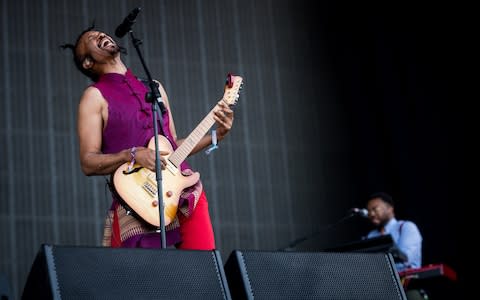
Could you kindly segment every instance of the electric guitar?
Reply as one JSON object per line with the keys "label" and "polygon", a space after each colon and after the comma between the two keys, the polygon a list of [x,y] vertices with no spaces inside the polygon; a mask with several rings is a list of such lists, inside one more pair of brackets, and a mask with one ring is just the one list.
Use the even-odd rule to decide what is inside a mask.
{"label": "electric guitar", "polygon": [[[200,177],[199,173],[195,172],[187,176],[183,174],[180,169],[180,164],[184,161],[201,139],[210,129],[215,124],[214,115],[214,107],[197,126],[187,137],[178,148],[174,151],[169,141],[163,135],[158,135],[158,141],[159,149],[171,153],[165,156],[166,164],[165,169],[161,170],[162,182],[162,195],[164,206],[164,218],[165,226],[171,223],[177,213],[180,196],[182,191],[186,188],[195,185]],[[135,213],[144,220],[154,226],[160,226],[158,195],[156,176],[155,172],[136,164],[129,170],[129,163],[125,163],[116,170],[113,177],[113,183],[118,194]],[[223,101],[230,106],[235,105],[239,97],[239,92],[243,84],[243,77],[228,74],[224,90]],[[149,141],[148,148],[155,150],[155,140],[153,136]]]}

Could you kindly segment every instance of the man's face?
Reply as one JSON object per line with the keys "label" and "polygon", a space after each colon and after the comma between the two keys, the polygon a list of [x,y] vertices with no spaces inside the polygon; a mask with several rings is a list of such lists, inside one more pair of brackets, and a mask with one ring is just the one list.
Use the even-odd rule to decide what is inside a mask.
{"label": "man's face", "polygon": [[368,216],[371,222],[376,226],[385,225],[393,216],[393,207],[384,201],[380,198],[375,198],[370,200],[367,204]]}
{"label": "man's face", "polygon": [[107,61],[118,56],[120,52],[120,48],[112,38],[106,34],[102,32],[96,31],[88,31],[82,35],[78,43],[76,51],[78,56],[83,58],[82,60],[84,69],[91,67],[91,63],[102,63]]}

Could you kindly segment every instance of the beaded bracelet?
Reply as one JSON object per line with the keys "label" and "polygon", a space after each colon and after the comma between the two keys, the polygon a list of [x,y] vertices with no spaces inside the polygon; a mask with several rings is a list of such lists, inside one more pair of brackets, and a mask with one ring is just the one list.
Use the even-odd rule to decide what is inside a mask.
{"label": "beaded bracelet", "polygon": [[135,163],[136,149],[135,145],[134,147],[131,148],[130,152],[131,160],[128,166],[128,171],[131,171],[132,170]]}

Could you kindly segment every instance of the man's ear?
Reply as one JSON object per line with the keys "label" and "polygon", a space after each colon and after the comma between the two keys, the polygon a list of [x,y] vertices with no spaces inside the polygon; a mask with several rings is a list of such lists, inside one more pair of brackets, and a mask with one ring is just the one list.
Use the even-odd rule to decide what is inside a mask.
{"label": "man's ear", "polygon": [[387,211],[392,214],[394,213],[394,207],[390,205],[387,205]]}
{"label": "man's ear", "polygon": [[90,57],[86,57],[83,61],[82,65],[84,69],[89,69],[93,66],[93,62],[91,58]]}

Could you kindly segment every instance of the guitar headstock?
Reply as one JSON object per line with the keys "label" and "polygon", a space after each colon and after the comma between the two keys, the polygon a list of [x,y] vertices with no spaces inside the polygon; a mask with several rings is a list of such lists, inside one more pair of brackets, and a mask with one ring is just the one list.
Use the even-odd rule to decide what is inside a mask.
{"label": "guitar headstock", "polygon": [[239,76],[231,75],[233,74],[229,73],[226,80],[224,93],[223,100],[225,102],[230,106],[231,106],[235,105],[239,98],[239,93],[243,85],[243,78]]}

